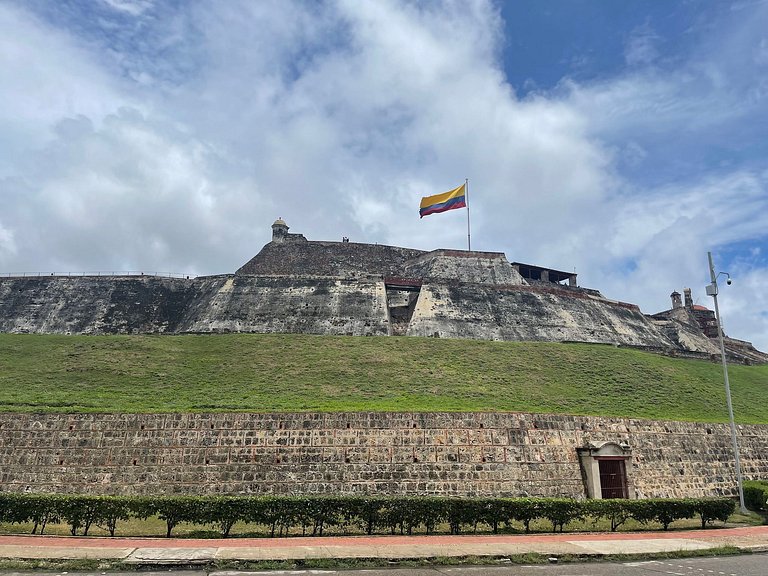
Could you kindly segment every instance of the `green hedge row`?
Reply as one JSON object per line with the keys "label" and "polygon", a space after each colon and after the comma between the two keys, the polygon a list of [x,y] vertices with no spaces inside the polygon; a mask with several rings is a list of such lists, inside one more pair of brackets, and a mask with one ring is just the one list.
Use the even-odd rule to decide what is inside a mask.
{"label": "green hedge row", "polygon": [[581,500],[546,498],[479,498],[328,496],[308,497],[264,496],[252,497],[202,496],[123,497],[17,493],[0,493],[0,523],[33,523],[32,533],[43,533],[47,524],[64,522],[69,525],[71,534],[87,534],[92,525],[102,527],[114,537],[117,523],[132,518],[145,519],[154,516],[166,521],[168,538],[175,526],[182,522],[213,526],[226,538],[236,521],[268,526],[270,536],[287,535],[289,531],[321,536],[327,527],[337,527],[344,530],[353,527],[368,534],[379,532],[410,534],[419,527],[432,534],[440,524],[449,524],[452,535],[483,524],[496,533],[502,525],[521,522],[528,533],[533,520],[549,520],[553,531],[560,530],[571,521],[604,518],[609,520],[613,531],[630,518],[642,523],[659,522],[666,531],[672,521],[700,516],[702,527],[715,520],[725,521],[734,509],[734,502],[728,498],[620,500]]}
{"label": "green hedge row", "polygon": [[746,507],[753,511],[762,512],[768,512],[768,481],[761,480],[757,481],[744,481],[744,498]]}

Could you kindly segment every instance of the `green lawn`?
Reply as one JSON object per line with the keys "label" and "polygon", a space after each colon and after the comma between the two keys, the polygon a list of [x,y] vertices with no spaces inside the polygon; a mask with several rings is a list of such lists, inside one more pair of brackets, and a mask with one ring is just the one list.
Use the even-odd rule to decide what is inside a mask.
{"label": "green lawn", "polygon": [[[27,335],[0,334],[0,412],[100,412],[299,411],[521,411],[637,417],[712,422],[727,422],[721,364],[702,361],[675,359],[629,349],[583,344],[492,342],[401,337],[342,337],[285,335],[83,336]],[[736,420],[742,423],[768,423],[768,365],[746,367],[732,364],[729,368]]]}

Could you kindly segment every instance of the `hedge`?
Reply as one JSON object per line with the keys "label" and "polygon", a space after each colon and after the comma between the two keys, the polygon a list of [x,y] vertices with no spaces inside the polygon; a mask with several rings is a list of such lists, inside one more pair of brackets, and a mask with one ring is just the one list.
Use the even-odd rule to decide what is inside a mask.
{"label": "hedge", "polygon": [[47,524],[63,522],[69,526],[71,535],[86,534],[92,526],[100,526],[114,536],[119,521],[157,517],[166,522],[166,536],[171,537],[173,529],[182,522],[211,526],[226,538],[235,522],[267,526],[270,536],[283,536],[300,529],[302,535],[322,536],[328,527],[346,528],[353,526],[367,534],[385,531],[392,533],[409,534],[420,527],[430,534],[441,524],[448,524],[451,534],[457,534],[482,524],[497,533],[500,527],[520,521],[527,533],[533,520],[548,520],[553,531],[562,531],[569,522],[590,518],[609,520],[613,532],[630,518],[642,523],[657,522],[666,530],[676,520],[700,516],[702,529],[714,520],[725,521],[734,509],[734,501],[726,498],[621,500],[579,500],[555,498],[463,498],[429,497],[329,496],[167,496],[137,497],[15,493],[0,493],[0,523],[33,523],[33,532],[43,534]]}
{"label": "hedge", "polygon": [[757,481],[744,481],[744,498],[746,507],[751,510],[758,512],[768,512],[768,481],[761,480]]}

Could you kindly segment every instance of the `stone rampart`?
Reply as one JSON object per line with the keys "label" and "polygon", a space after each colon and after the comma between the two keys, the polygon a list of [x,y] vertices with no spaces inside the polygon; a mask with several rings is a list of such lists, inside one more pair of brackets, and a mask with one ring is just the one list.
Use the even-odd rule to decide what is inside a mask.
{"label": "stone rampart", "polygon": [[239,275],[308,275],[343,277],[353,277],[361,275],[396,276],[404,276],[404,263],[425,253],[420,250],[385,245],[345,242],[329,242],[313,241],[298,243],[290,242],[286,243],[272,242],[266,244],[258,254],[235,272]]}
{"label": "stone rampart", "polygon": [[422,255],[406,263],[405,268],[408,277],[455,282],[498,285],[520,285],[525,283],[519,273],[507,260],[503,253],[436,250]]}
{"label": "stone rampart", "polygon": [[224,282],[212,276],[207,281],[149,276],[116,276],[44,277],[0,278],[0,331],[20,333],[61,333],[90,334],[113,333],[152,333],[175,332],[184,321],[187,310],[201,298],[203,292],[209,285]]}
{"label": "stone rampart", "polygon": [[[243,494],[266,493],[352,493],[522,496],[527,495],[585,497],[585,486],[576,448],[609,441],[628,446],[627,475],[632,493],[639,497],[678,497],[734,494],[735,479],[728,425],[518,413],[355,413],[231,414],[162,414],[140,415],[77,414],[0,414],[0,489],[8,491],[39,491],[108,494],[154,494],[199,493]],[[739,426],[743,468],[747,478],[768,477],[768,425]]]}
{"label": "stone rampart", "polygon": [[389,335],[389,323],[386,293],[383,280],[367,279],[347,280],[325,277],[237,276],[227,276],[223,283],[216,281],[206,284],[206,279],[199,279],[203,287],[200,297],[188,311],[183,322],[178,327],[177,332],[203,332],[294,333],[362,336],[369,335]]}
{"label": "stone rampart", "polygon": [[[300,244],[316,248],[335,244],[370,257],[370,250],[381,250],[380,266],[389,258],[394,272],[401,264],[404,277],[336,270],[338,275],[259,275],[243,274],[179,278],[150,276],[0,277],[0,333],[106,334],[252,333],[294,333],[328,335],[400,335],[516,341],[590,342],[642,347],[671,354],[691,351],[715,356],[719,349],[696,325],[671,318],[657,319],[642,314],[636,305],[606,299],[597,292],[550,282],[527,284],[501,254],[434,251],[404,263],[410,251],[386,246],[307,242]],[[732,361],[765,362],[768,356],[729,338],[726,342]]]}
{"label": "stone rampart", "polygon": [[126,277],[85,276],[70,277],[0,278],[0,332],[20,333],[103,334],[214,332],[292,333],[351,335],[388,335],[389,321],[383,280],[358,279],[354,281],[327,277],[283,277],[222,275],[191,279],[130,276]]}
{"label": "stone rampart", "polygon": [[525,341],[574,341],[669,348],[677,347],[636,307],[594,297],[564,288],[523,286],[484,286],[478,285],[425,283],[422,288],[407,331],[408,336],[434,336],[454,338]]}

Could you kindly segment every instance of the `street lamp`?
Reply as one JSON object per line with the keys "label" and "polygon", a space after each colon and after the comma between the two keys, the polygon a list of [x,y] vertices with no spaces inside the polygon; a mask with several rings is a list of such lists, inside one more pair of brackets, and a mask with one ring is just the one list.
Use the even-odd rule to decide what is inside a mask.
{"label": "street lamp", "polygon": [[730,276],[727,272],[721,272],[716,275],[711,252],[708,252],[708,256],[711,278],[711,282],[706,288],[706,294],[713,297],[714,301],[716,321],[722,361],[727,404],[729,415],[731,435],[735,459],[738,486],[738,490],[740,509],[742,514],[747,514],[744,498],[743,484],[736,430],[734,419],[725,351],[724,344],[724,337],[720,317],[717,297],[718,291],[717,278],[721,275],[727,276],[727,283],[729,286],[732,282]]}

